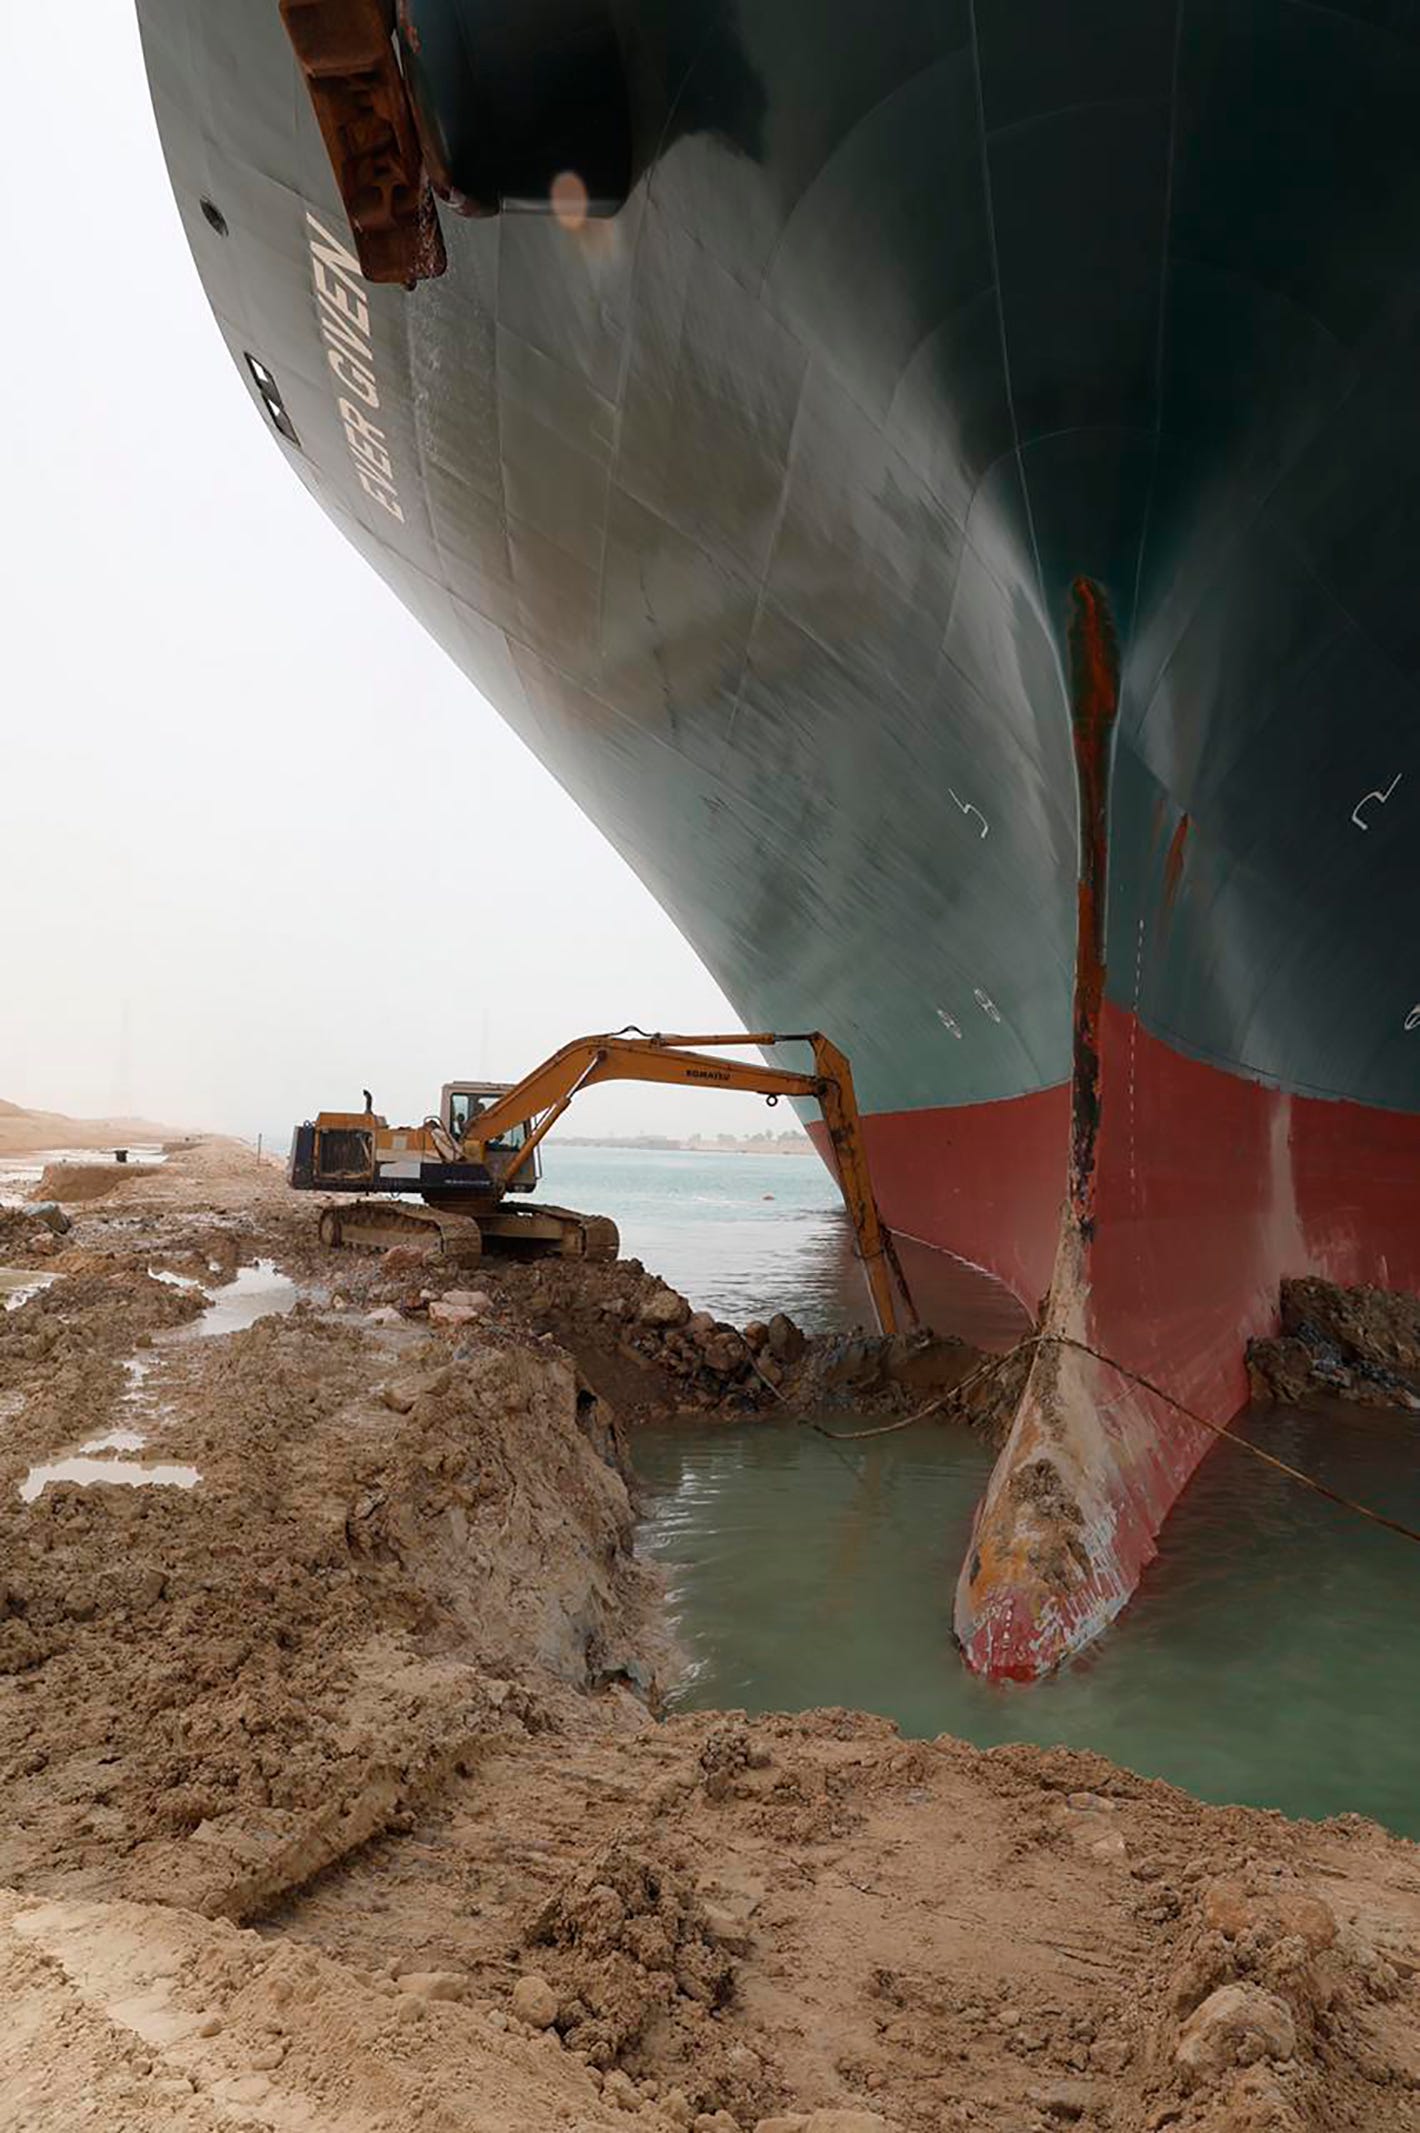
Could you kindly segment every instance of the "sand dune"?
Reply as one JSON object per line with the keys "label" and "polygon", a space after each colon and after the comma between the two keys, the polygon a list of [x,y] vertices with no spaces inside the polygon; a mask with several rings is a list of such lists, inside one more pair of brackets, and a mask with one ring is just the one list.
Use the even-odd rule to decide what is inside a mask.
{"label": "sand dune", "polygon": [[61,1113],[27,1108],[0,1098],[0,1154],[17,1154],[56,1147],[109,1148],[131,1144],[158,1143],[184,1137],[183,1130],[145,1119],[122,1117],[80,1119]]}

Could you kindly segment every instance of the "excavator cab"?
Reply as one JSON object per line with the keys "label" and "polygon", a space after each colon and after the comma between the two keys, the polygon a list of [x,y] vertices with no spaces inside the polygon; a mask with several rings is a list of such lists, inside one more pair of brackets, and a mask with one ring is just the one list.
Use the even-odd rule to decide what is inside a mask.
{"label": "excavator cab", "polygon": [[[441,1119],[445,1130],[461,1152],[471,1128],[474,1139],[478,1138],[477,1119],[496,1101],[509,1093],[514,1084],[461,1081],[443,1085],[441,1101]],[[529,1122],[523,1120],[505,1128],[484,1147],[483,1163],[497,1180],[520,1156],[529,1136]],[[505,1189],[514,1192],[533,1192],[541,1177],[538,1149],[534,1147],[521,1162]]]}

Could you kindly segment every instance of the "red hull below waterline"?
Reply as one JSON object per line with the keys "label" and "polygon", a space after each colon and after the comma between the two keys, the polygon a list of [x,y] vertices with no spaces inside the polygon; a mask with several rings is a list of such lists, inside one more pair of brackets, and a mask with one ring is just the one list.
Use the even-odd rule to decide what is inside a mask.
{"label": "red hull below waterline", "polygon": [[[1247,1400],[1246,1342],[1275,1328],[1280,1280],[1310,1273],[1338,1282],[1420,1289],[1420,1119],[1405,1113],[1297,1096],[1183,1056],[1110,1003],[1103,1010],[1101,1100],[1094,1229],[1078,1260],[1061,1242],[1070,1106],[1067,1087],[999,1103],[874,1116],[866,1122],[870,1157],[884,1215],[897,1232],[981,1265],[1033,1312],[1053,1280],[1071,1289],[1077,1337],[1121,1369],[1068,1350],[1041,1353],[1034,1399],[1028,1392],[985,1494],[957,1594],[957,1630],[969,1665],[989,1678],[1033,1679],[1089,1642],[1123,1606],[1157,1552],[1159,1529],[1215,1434],[1179,1412],[1185,1407],[1221,1428]],[[1070,1484],[1064,1502],[1038,1501],[1029,1477],[1045,1461]]]}

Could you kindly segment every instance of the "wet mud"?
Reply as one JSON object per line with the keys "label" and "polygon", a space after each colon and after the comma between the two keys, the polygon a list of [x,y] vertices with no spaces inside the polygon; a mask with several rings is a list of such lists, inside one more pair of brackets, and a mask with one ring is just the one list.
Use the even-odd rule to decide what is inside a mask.
{"label": "wet mud", "polygon": [[[1420,2126],[1420,1853],[1359,1818],[1315,1826],[1198,1803],[1087,1754],[903,1740],[888,1722],[853,1713],[658,1715],[675,1664],[659,1581],[636,1553],[635,1432],[646,1419],[778,1416],[801,1390],[919,1406],[968,1359],[803,1346],[795,1328],[708,1325],[640,1267],[468,1269],[325,1253],[309,1207],[231,1146],[206,1142],[96,1200],[74,1201],[65,1233],[27,1216],[7,1226],[1,1258],[55,1276],[0,1323],[0,2128],[161,2132],[245,2125],[326,2133],[643,2126],[647,2133],[1049,2133],[1297,2133]],[[191,1486],[55,1478],[27,1499],[26,1477],[65,1456],[196,1470]],[[260,1284],[269,1309],[224,1331],[202,1321]]]}

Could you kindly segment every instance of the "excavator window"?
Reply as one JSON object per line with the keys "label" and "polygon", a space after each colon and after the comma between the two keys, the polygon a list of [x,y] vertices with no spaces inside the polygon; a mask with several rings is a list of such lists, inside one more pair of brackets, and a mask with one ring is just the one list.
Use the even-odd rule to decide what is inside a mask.
{"label": "excavator window", "polygon": [[462,1140],[467,1130],[470,1118],[483,1108],[483,1101],[468,1092],[454,1092],[450,1099],[450,1125],[455,1138]]}
{"label": "excavator window", "polygon": [[[453,1091],[449,1099],[450,1114],[449,1125],[456,1139],[463,1141],[472,1126],[476,1128],[477,1117],[488,1107],[492,1097],[469,1091]],[[522,1146],[527,1136],[527,1127],[523,1122],[505,1131],[492,1145],[502,1149],[516,1150]]]}

